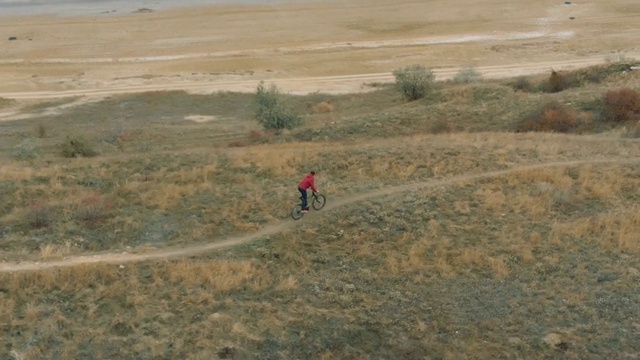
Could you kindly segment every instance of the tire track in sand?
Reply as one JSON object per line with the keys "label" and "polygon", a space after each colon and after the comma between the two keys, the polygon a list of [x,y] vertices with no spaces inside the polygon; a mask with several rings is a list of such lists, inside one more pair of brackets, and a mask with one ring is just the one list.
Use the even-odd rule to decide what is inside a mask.
{"label": "tire track in sand", "polygon": [[[376,73],[307,77],[277,78],[261,79],[257,78],[247,79],[214,79],[208,80],[139,84],[104,84],[99,87],[62,90],[7,92],[0,92],[0,98],[20,100],[55,99],[73,97],[104,97],[123,94],[133,94],[156,91],[184,91],[192,93],[212,93],[218,91],[226,91],[246,93],[255,93],[256,86],[263,80],[276,85],[286,92],[296,94],[305,94],[319,92],[332,94],[355,93],[376,89],[367,84],[384,83],[391,83],[395,81],[394,75],[389,72]],[[589,57],[576,59],[556,61],[523,63],[503,65],[481,66],[475,68],[482,76],[488,79],[496,79],[544,73],[553,69],[559,70],[584,68],[604,63],[601,57]],[[457,67],[448,67],[432,69],[438,80],[452,79],[462,68]]]}
{"label": "tire track in sand", "polygon": [[[152,260],[166,259],[198,255],[207,252],[225,249],[245,244],[263,237],[273,235],[289,228],[296,222],[292,220],[287,220],[280,223],[268,226],[253,234],[229,238],[223,241],[179,248],[168,248],[139,254],[131,253],[106,253],[77,256],[49,262],[24,262],[16,263],[6,262],[0,263],[0,273],[33,271],[87,264],[103,263],[112,264],[119,264]],[[554,167],[566,167],[590,164],[610,164],[615,163],[619,164],[640,162],[640,158],[605,158],[601,159],[570,160],[520,166],[508,169],[492,171],[476,174],[459,175],[444,179],[419,182],[385,188],[370,192],[349,196],[328,204],[322,211],[330,211],[334,209],[369,199],[420,189],[437,187],[456,183],[500,176],[523,171]],[[321,215],[317,213],[311,213],[306,216],[307,221],[316,219]]]}

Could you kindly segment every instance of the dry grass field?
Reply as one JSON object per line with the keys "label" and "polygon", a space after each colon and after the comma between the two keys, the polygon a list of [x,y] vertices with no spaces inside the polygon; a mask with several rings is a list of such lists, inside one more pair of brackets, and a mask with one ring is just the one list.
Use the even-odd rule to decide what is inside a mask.
{"label": "dry grass field", "polygon": [[[32,17],[9,19],[10,26],[29,29],[34,40],[46,35],[66,45],[53,50],[42,43],[18,44],[0,63],[0,167],[0,359],[635,359],[640,357],[640,206],[640,71],[630,70],[637,60],[621,55],[637,50],[629,42],[637,33],[631,14],[639,9],[634,2],[567,4],[543,1],[528,9],[509,2],[419,3],[351,0],[325,9],[317,4],[155,12],[118,17],[53,18],[48,26],[35,26]],[[283,86],[286,103],[304,119],[301,127],[276,133],[263,130],[255,120],[255,83],[263,77]],[[392,85],[372,75],[432,59],[435,70],[451,66],[428,97],[407,103]],[[129,57],[187,54],[189,60],[97,62],[98,51],[77,35],[93,21],[104,23],[93,42],[113,45],[119,29],[139,30],[134,42],[105,50],[104,56]],[[293,222],[288,213],[297,200],[296,181],[311,168],[318,172],[317,183],[328,206]],[[513,39],[493,38],[468,43],[379,45],[383,42],[422,38],[427,28],[431,39],[496,31],[535,32],[545,25],[546,36]],[[330,76],[366,74],[367,91],[356,91]],[[229,41],[251,19],[274,29]],[[454,80],[460,66],[476,66],[485,77],[468,82]],[[315,18],[325,21],[294,39],[285,39],[289,30]],[[514,66],[520,63],[580,65],[580,69],[551,72],[552,68]],[[337,45],[346,40],[345,27],[361,48],[348,50]],[[236,50],[248,53],[197,56],[205,46],[220,52]],[[229,90],[195,86],[200,82],[210,85],[231,78]],[[568,31],[567,16],[576,35],[562,40],[548,34]],[[597,58],[601,64],[583,68],[576,56]],[[224,21],[208,23],[219,35],[201,29],[207,16]],[[148,16],[148,28],[133,26],[139,16]],[[185,30],[171,38],[162,25]],[[417,15],[431,9],[428,27]],[[279,61],[267,50],[282,47]],[[606,46],[596,47],[596,27]],[[35,72],[29,85],[18,81]],[[501,76],[490,76],[494,64]],[[314,91],[325,84],[331,91]]]}
{"label": "dry grass field", "polygon": [[[640,210],[637,205],[640,169],[640,148],[633,122],[616,126],[600,123],[570,134],[512,131],[522,116],[550,99],[576,104],[576,112],[598,109],[597,101],[607,89],[637,84],[637,73],[613,73],[605,81],[552,94],[513,91],[511,79],[470,84],[442,83],[439,96],[406,104],[389,86],[364,94],[295,96],[288,100],[305,118],[305,126],[280,134],[268,134],[255,126],[251,94],[221,93],[206,96],[172,92],[121,96],[51,112],[61,101],[31,106],[28,119],[0,123],[5,140],[0,177],[2,193],[0,286],[3,359],[114,358],[161,359],[422,358],[633,358],[640,355],[637,286],[640,270]],[[328,207],[295,223],[286,218],[296,200],[295,180],[310,168],[318,170],[320,190],[329,197]],[[69,138],[83,140],[96,156],[65,158],[61,152]],[[335,106],[330,112],[313,110],[323,103]],[[206,251],[226,241],[232,243],[214,251]],[[497,110],[516,98],[519,103]]]}

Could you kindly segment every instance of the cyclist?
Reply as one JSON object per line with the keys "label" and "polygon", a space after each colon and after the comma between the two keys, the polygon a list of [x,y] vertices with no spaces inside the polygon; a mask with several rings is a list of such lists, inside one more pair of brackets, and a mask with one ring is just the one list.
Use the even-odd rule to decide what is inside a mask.
{"label": "cyclist", "polygon": [[302,199],[302,211],[307,212],[309,211],[307,199],[307,189],[311,188],[314,193],[319,193],[315,186],[314,181],[315,171],[311,171],[301,180],[298,186],[298,189],[301,195]]}

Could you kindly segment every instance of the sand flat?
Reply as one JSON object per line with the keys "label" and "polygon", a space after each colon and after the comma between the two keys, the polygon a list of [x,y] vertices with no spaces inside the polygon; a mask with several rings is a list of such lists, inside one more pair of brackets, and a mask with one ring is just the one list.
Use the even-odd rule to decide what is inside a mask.
{"label": "sand flat", "polygon": [[[486,67],[504,66],[512,76],[516,65],[535,71],[561,63],[567,66],[584,64],[622,56],[634,56],[640,52],[640,28],[636,27],[640,4],[633,0],[591,1],[567,4],[562,1],[541,1],[524,4],[518,1],[496,0],[431,1],[347,0],[343,1],[272,5],[214,6],[157,10],[150,12],[67,17],[51,16],[22,16],[4,17],[0,23],[0,41],[5,43],[0,49],[0,94],[128,88],[134,86],[178,88],[182,85],[200,92],[219,90],[222,85],[231,90],[244,91],[260,80],[286,81],[300,78],[299,86],[312,92],[333,86],[332,77],[388,73],[400,67],[417,63],[437,69],[452,69],[463,66]],[[357,89],[363,81],[351,78],[348,89]],[[8,41],[9,35],[18,37],[18,41]],[[296,83],[284,85],[294,91]],[[212,84],[198,87],[193,84]]]}

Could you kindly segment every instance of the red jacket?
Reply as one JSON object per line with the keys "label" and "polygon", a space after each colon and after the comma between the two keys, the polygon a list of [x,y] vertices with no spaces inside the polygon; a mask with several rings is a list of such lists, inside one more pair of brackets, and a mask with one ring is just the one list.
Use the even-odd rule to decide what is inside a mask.
{"label": "red jacket", "polygon": [[302,180],[299,184],[299,188],[306,190],[310,188],[315,192],[317,192],[317,189],[315,188],[314,181],[314,175],[310,174],[307,174]]}

